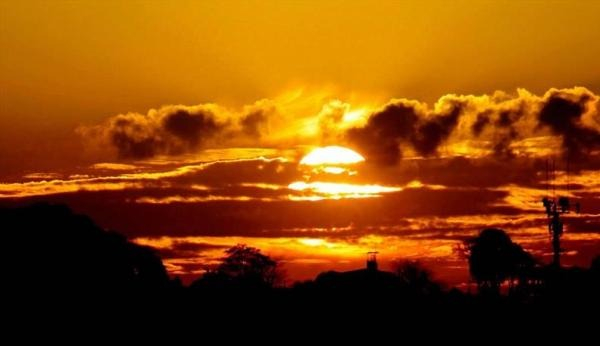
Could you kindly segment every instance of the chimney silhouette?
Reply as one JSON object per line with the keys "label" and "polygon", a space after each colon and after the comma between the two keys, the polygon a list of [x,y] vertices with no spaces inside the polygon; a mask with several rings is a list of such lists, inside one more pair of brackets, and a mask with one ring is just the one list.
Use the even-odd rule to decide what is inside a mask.
{"label": "chimney silhouette", "polygon": [[366,269],[369,271],[377,271],[378,269],[377,261],[376,256],[379,253],[375,251],[371,251],[367,253]]}

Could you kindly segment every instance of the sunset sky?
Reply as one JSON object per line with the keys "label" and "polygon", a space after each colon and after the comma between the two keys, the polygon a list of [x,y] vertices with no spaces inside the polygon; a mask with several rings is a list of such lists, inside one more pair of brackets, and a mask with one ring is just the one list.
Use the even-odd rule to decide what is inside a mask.
{"label": "sunset sky", "polygon": [[[158,248],[170,273],[188,279],[198,276],[233,244],[247,243],[282,261],[290,280],[308,279],[327,269],[345,270],[364,266],[366,251],[378,251],[383,269],[403,259],[420,259],[443,281],[456,284],[467,282],[468,268],[456,250],[460,241],[486,227],[501,227],[543,263],[551,261],[551,249],[541,197],[566,195],[581,203],[581,213],[565,217],[564,265],[587,265],[600,248],[600,1],[208,1],[0,1],[0,205],[17,205],[40,201],[69,204],[76,212],[90,215],[101,227],[117,230],[137,242]],[[547,162],[555,162],[555,179],[547,179]]]}

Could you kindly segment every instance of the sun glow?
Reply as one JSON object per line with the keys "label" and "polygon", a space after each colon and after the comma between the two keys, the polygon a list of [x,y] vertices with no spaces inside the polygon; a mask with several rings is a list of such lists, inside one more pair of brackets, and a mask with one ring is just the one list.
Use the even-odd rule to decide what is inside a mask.
{"label": "sun glow", "polygon": [[322,169],[325,173],[334,174],[339,174],[346,173],[347,171],[345,168],[332,166],[327,166]]}
{"label": "sun glow", "polygon": [[300,164],[313,166],[320,165],[329,165],[352,164],[361,162],[365,160],[363,156],[352,150],[341,146],[328,146],[315,149],[300,160]]}
{"label": "sun glow", "polygon": [[403,189],[399,187],[392,187],[377,185],[366,185],[342,183],[322,182],[312,182],[308,183],[302,182],[295,182],[288,185],[291,190],[310,192],[313,200],[326,199],[355,198],[361,198],[378,197],[383,193],[397,192]]}

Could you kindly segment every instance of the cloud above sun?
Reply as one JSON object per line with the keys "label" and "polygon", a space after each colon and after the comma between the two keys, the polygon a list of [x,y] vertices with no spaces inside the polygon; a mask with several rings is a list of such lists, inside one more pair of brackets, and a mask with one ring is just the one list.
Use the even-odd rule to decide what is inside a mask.
{"label": "cloud above sun", "polygon": [[197,152],[207,149],[234,147],[266,147],[281,148],[308,145],[345,145],[357,150],[370,162],[386,165],[395,164],[404,156],[436,157],[441,155],[460,156],[492,156],[503,159],[519,156],[540,156],[557,153],[580,161],[600,150],[600,97],[582,86],[568,89],[550,89],[542,95],[535,95],[521,88],[514,93],[498,91],[490,95],[444,95],[432,105],[417,100],[395,99],[381,105],[357,106],[322,95],[318,97],[299,93],[294,96],[262,100],[238,109],[212,104],[190,106],[174,105],[150,110],[146,113],[125,113],[114,116],[97,125],[81,126],[77,131],[93,145],[108,146],[120,159],[145,159],[160,155],[178,155]]}

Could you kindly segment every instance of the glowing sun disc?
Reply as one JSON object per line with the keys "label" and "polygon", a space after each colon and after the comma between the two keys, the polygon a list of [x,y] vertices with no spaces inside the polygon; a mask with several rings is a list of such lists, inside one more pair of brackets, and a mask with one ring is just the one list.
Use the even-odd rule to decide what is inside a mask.
{"label": "glowing sun disc", "polygon": [[316,148],[301,159],[300,164],[313,166],[316,165],[327,165],[350,164],[361,162],[365,160],[363,156],[352,150],[341,146],[328,146],[326,147]]}

